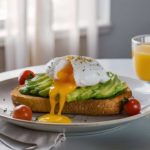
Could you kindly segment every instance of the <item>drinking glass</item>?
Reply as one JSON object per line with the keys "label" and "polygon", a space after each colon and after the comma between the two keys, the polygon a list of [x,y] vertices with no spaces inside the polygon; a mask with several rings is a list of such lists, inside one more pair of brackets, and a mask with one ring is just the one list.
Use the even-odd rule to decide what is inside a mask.
{"label": "drinking glass", "polygon": [[139,35],[132,38],[132,54],[134,66],[135,71],[138,77],[142,80],[150,82],[150,34],[145,34],[147,35]]}

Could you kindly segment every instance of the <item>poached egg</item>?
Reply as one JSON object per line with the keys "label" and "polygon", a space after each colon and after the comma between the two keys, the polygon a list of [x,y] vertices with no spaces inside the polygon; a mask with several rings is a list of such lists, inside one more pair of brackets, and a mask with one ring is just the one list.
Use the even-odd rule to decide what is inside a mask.
{"label": "poached egg", "polygon": [[[52,59],[46,66],[46,68],[48,75],[54,79],[54,83],[49,92],[50,104],[50,109],[51,107],[50,113],[42,116],[37,119],[42,122],[63,123],[72,123],[71,119],[66,116],[62,115],[62,111],[65,103],[66,101],[67,94],[71,93],[73,91],[78,87],[81,87],[90,86],[108,81],[110,79],[107,74],[106,72],[98,61],[94,59],[87,57],[83,56],[79,56],[69,55],[70,56],[59,57]],[[56,105],[59,105],[59,110],[58,108],[57,114],[55,109]]]}

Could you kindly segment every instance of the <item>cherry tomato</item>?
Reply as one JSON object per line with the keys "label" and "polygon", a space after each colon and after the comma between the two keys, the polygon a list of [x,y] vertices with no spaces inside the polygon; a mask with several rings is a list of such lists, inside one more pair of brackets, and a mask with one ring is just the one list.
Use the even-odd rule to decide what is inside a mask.
{"label": "cherry tomato", "polygon": [[31,108],[25,105],[18,105],[20,106],[16,106],[13,112],[13,116],[12,114],[13,118],[25,120],[32,120],[32,112]]}
{"label": "cherry tomato", "polygon": [[131,98],[131,100],[130,98],[128,102],[124,104],[124,110],[126,114],[130,116],[135,115],[140,113],[141,107],[140,103],[137,99]]}
{"label": "cherry tomato", "polygon": [[35,76],[34,72],[33,72],[30,70],[26,70],[24,71],[23,71],[20,75],[18,79],[19,84],[22,85],[25,83],[25,80],[33,78]]}

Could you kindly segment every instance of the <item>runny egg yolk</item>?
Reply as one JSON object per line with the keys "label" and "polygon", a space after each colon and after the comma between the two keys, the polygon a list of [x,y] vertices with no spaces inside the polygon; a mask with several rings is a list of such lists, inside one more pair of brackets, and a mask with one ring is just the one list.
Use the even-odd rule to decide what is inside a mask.
{"label": "runny egg yolk", "polygon": [[[57,73],[57,80],[54,81],[54,85],[51,88],[49,93],[50,97],[50,104],[51,108],[50,113],[39,117],[38,120],[42,122],[62,123],[70,123],[72,122],[71,119],[66,116],[62,115],[62,111],[65,103],[66,101],[67,94],[73,91],[76,87],[76,85],[73,74],[73,69],[71,63],[68,63],[66,66]],[[59,108],[57,114],[54,112],[56,112],[55,110],[57,103],[59,106]]]}

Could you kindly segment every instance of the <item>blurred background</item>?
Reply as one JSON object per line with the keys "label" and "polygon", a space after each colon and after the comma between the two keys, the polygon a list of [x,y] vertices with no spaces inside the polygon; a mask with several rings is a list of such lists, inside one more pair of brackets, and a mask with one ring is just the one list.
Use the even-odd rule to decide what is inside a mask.
{"label": "blurred background", "polygon": [[49,60],[54,57],[72,54],[80,55],[84,55],[96,58],[131,58],[131,49],[130,42],[132,37],[136,35],[150,33],[150,21],[149,17],[150,11],[149,7],[150,5],[150,0],[0,0],[0,72],[29,66],[45,64]]}

